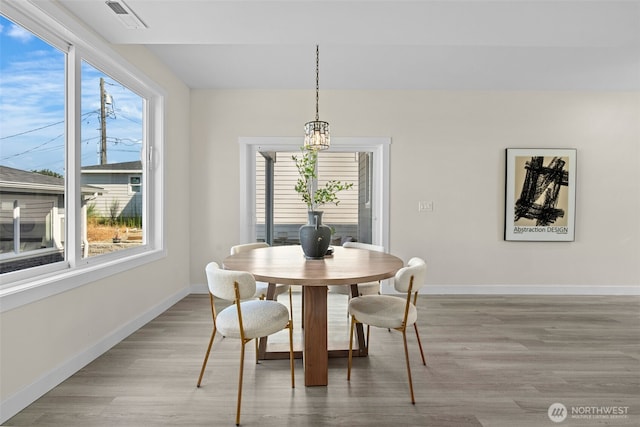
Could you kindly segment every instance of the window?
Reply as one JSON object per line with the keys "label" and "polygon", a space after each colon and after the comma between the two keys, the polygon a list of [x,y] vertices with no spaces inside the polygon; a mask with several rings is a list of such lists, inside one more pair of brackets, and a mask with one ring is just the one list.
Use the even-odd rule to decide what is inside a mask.
{"label": "window", "polygon": [[[292,156],[299,156],[300,152],[279,152],[256,153],[256,233],[255,240],[267,242],[274,245],[298,244],[298,229],[307,222],[307,208],[294,188],[298,175]],[[363,230],[372,224],[359,224],[359,213],[363,213],[358,203],[359,189],[359,160],[361,153],[345,152],[321,151],[318,156],[318,185],[323,186],[328,180],[337,180],[354,185],[351,189],[339,193],[339,205],[327,204],[322,206],[324,224],[332,227],[333,239],[339,241],[343,237],[349,237],[360,240],[363,234],[370,236],[370,230]],[[271,168],[266,167],[268,162],[274,163]],[[272,200],[266,194],[273,194]],[[266,215],[268,210],[273,215]]]}
{"label": "window", "polygon": [[0,196],[0,295],[3,299],[3,310],[11,307],[4,298],[15,293],[2,291],[37,280],[42,284],[64,281],[56,292],[95,280],[98,270],[121,269],[124,264],[132,267],[163,256],[161,211],[162,207],[162,124],[163,96],[155,84],[118,59],[108,46],[84,33],[75,34],[27,2],[0,4],[0,35],[2,47],[0,61]]}
{"label": "window", "polygon": [[[240,201],[240,239],[243,244],[259,240],[271,241],[275,244],[295,243],[298,227],[306,222],[306,206],[300,202],[292,184],[298,178],[294,163],[289,161],[292,154],[298,154],[304,139],[295,137],[282,138],[260,137],[240,138],[241,169],[240,174],[240,187],[244,196]],[[388,247],[388,224],[389,152],[390,138],[333,137],[330,151],[320,153],[318,168],[320,184],[331,175],[343,181],[354,183],[354,189],[340,193],[340,203],[338,207],[327,205],[323,206],[324,211],[323,222],[337,227],[335,236],[354,237],[358,240]],[[273,216],[266,207],[270,198],[274,200]],[[268,222],[273,221],[273,229],[269,231]],[[273,182],[269,182],[269,176],[274,177]],[[269,193],[268,188],[273,188],[273,194]]]}
{"label": "window", "polygon": [[132,194],[137,193],[141,193],[142,189],[141,182],[141,177],[139,176],[130,176],[129,179],[129,193]]}
{"label": "window", "polygon": [[142,213],[143,194],[140,176],[144,174],[142,154],[144,99],[114,78],[83,60],[81,66],[81,115],[82,119],[81,134],[81,185],[85,194],[81,196],[81,204],[87,204],[86,214],[88,218],[83,218],[83,256],[90,257],[131,249],[141,245],[144,241],[144,231]]}
{"label": "window", "polygon": [[0,16],[2,50],[0,92],[0,202],[0,274],[63,261],[65,257],[64,248],[64,205],[65,183],[64,175],[65,157],[65,65],[68,57],[65,51],[46,42],[20,26]]}

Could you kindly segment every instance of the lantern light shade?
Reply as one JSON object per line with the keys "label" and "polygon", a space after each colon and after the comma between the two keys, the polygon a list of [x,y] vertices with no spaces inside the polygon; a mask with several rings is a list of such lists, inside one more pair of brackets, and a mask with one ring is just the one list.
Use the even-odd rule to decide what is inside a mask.
{"label": "lantern light shade", "polygon": [[316,111],[315,120],[306,123],[304,127],[305,134],[304,145],[305,149],[318,150],[322,150],[330,148],[330,134],[329,123],[324,121],[319,121],[319,46],[316,44]]}
{"label": "lantern light shade", "polygon": [[330,127],[328,122],[315,120],[317,121],[313,121],[307,122],[304,127],[305,133],[304,146],[308,149],[322,150],[330,148]]}

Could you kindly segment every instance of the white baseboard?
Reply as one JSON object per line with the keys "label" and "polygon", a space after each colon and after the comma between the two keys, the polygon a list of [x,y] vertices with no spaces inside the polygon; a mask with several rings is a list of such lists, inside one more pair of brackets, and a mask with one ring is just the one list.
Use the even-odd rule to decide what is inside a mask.
{"label": "white baseboard", "polygon": [[208,288],[207,284],[192,284],[190,288],[191,293],[194,294],[208,294]]}
{"label": "white baseboard", "polygon": [[58,385],[127,337],[165,311],[190,293],[190,288],[184,288],[112,333],[99,342],[73,357],[44,375],[31,384],[4,400],[0,404],[0,424],[2,424],[46,393]]}
{"label": "white baseboard", "polygon": [[433,295],[573,295],[577,296],[581,295],[634,296],[640,295],[640,285],[614,285],[610,286],[598,285],[427,285],[421,289],[420,294]]}

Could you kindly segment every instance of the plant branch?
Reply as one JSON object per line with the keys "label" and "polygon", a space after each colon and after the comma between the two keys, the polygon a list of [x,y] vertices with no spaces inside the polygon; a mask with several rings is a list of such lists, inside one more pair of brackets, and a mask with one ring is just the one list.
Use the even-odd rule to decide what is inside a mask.
{"label": "plant branch", "polygon": [[306,204],[309,211],[315,211],[318,207],[328,203],[339,204],[337,193],[341,191],[349,189],[353,187],[353,183],[343,183],[337,180],[331,180],[325,183],[324,187],[318,188],[314,190],[314,185],[317,181],[317,167],[318,155],[317,151],[301,148],[302,153],[300,157],[294,155],[292,158],[295,162],[299,175],[295,188],[304,203]]}

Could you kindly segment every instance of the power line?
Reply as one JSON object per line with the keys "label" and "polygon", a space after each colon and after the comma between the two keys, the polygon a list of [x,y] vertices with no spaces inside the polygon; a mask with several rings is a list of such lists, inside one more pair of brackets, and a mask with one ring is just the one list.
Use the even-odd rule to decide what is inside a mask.
{"label": "power line", "polygon": [[139,120],[128,117],[127,116],[123,114],[123,110],[119,108],[116,108],[115,107],[114,112],[119,112],[120,114],[119,118],[124,118],[124,119],[136,124],[140,124],[143,123]]}
{"label": "power line", "polygon": [[112,149],[109,151],[114,152],[126,152],[139,153],[140,151],[141,150],[125,149]]}
{"label": "power line", "polygon": [[[6,160],[28,154],[37,151],[40,153],[58,150],[64,148],[64,144],[52,147],[41,148],[64,135],[63,133],[54,138],[39,145],[19,153],[0,158],[0,160]],[[127,138],[122,138],[108,137],[108,142],[115,145],[136,146],[140,143],[140,140],[135,140]],[[111,149],[111,151],[128,152],[139,152],[139,150],[115,149]],[[85,139],[82,140],[83,143],[88,143],[92,140],[95,140],[101,138],[98,136]]]}
{"label": "power line", "polygon": [[63,120],[58,122],[47,125],[41,127],[26,131],[16,134],[7,136],[0,138],[0,140],[6,139],[14,137],[23,135],[40,130],[57,125],[66,122]]}
{"label": "power line", "polygon": [[[30,133],[34,132],[54,126],[65,122],[65,120],[64,120],[53,123],[29,130],[8,136],[0,137],[0,140],[2,140],[11,138],[24,135]],[[99,112],[99,110],[95,110],[82,114],[81,117],[82,117]]]}
{"label": "power line", "polygon": [[20,153],[18,153],[8,156],[1,158],[0,160],[6,160],[26,154],[46,145],[50,143],[63,136],[64,136],[64,133],[61,134],[41,144],[24,151]]}
{"label": "power line", "polygon": [[115,137],[107,137],[107,141],[111,143],[116,145],[121,144],[127,146],[136,146],[140,144],[142,140],[138,139],[125,138]]}

